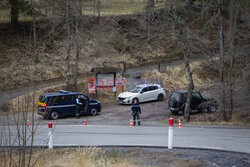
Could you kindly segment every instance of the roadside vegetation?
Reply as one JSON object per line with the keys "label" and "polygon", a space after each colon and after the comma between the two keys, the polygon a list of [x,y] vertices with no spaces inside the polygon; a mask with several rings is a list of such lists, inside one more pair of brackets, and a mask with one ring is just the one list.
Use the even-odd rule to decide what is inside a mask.
{"label": "roadside vegetation", "polygon": [[[109,150],[97,147],[88,147],[82,148],[66,148],[42,149],[42,151],[38,149],[34,149],[33,157],[32,161],[35,160],[34,167],[52,167],[56,166],[65,167],[71,166],[78,167],[134,167],[159,166],[172,166],[179,167],[184,166],[188,167],[195,166],[208,166],[204,161],[196,159],[187,158],[183,159],[177,157],[181,155],[180,153],[167,153],[167,156],[160,156],[160,152],[153,153],[149,151],[149,152],[140,153],[139,148],[135,149],[125,150],[120,152],[114,148]],[[10,161],[8,157],[0,156],[0,166],[8,166]],[[17,159],[18,154],[13,154],[12,163],[18,160]],[[158,163],[154,163],[155,159]]]}

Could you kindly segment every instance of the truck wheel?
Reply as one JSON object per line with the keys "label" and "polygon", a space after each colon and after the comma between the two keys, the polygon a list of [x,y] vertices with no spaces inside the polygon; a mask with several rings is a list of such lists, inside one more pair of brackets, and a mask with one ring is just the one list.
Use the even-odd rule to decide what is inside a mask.
{"label": "truck wheel", "polygon": [[51,113],[51,119],[54,120],[55,120],[59,117],[58,112],[54,111]]}
{"label": "truck wheel", "polygon": [[211,112],[211,113],[216,111],[217,110],[217,106],[212,104],[211,103],[208,107],[208,111]]}
{"label": "truck wheel", "polygon": [[91,116],[93,116],[97,115],[97,109],[93,108],[93,110],[92,108],[90,112]]}
{"label": "truck wheel", "polygon": [[157,98],[158,101],[163,101],[164,99],[164,95],[163,94],[159,94]]}

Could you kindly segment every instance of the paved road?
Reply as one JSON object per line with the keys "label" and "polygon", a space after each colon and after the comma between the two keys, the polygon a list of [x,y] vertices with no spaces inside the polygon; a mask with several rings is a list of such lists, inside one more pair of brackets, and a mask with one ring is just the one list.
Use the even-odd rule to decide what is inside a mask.
{"label": "paved road", "polygon": [[[54,144],[56,146],[160,146],[167,147],[168,130],[168,126],[156,127],[149,127],[151,126],[143,127],[116,126],[106,125],[90,125],[86,126],[76,125],[58,125],[53,128],[53,132]],[[174,127],[174,147],[198,148],[222,150],[233,151],[237,152],[250,153],[250,129],[235,129],[213,128],[180,128]],[[35,137],[35,145],[38,146],[46,145],[48,136],[48,130],[47,126],[41,125]],[[13,140],[17,134],[16,127],[11,127],[12,135]]]}

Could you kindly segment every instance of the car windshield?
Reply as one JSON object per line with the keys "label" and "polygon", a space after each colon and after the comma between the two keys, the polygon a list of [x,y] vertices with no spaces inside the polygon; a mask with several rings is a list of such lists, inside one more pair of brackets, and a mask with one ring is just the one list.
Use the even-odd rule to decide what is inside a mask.
{"label": "car windshield", "polygon": [[132,89],[127,92],[133,93],[137,93],[143,88],[141,87],[136,87]]}

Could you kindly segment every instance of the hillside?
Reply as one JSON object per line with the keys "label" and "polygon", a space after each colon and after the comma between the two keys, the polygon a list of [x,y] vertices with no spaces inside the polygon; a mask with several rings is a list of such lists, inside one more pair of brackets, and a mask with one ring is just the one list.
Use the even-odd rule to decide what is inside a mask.
{"label": "hillside", "polygon": [[[113,15],[109,14],[103,15],[99,22],[97,16],[86,14],[81,17],[79,29],[80,33],[80,38],[79,42],[81,47],[79,62],[79,74],[83,74],[90,71],[92,67],[105,65],[116,66],[119,61],[126,61],[129,67],[135,67],[162,62],[172,62],[178,60],[183,60],[182,38],[174,34],[180,30],[181,24],[176,24],[174,28],[172,22],[175,17],[160,7],[160,4],[156,4],[157,8],[154,14],[154,18],[149,24],[141,3],[137,10],[130,10],[133,5],[125,5],[129,14],[124,14],[117,12]],[[62,78],[66,76],[66,53],[67,37],[65,27],[65,18],[60,15],[55,18],[39,16],[36,23],[37,41],[37,49],[32,49],[32,36],[29,32],[32,23],[30,19],[26,19],[20,20],[18,29],[13,29],[10,24],[7,18],[3,19],[0,23],[0,90],[11,89],[20,86],[51,79]],[[191,35],[195,36],[199,40],[191,40],[186,42],[189,44],[189,58],[203,59],[211,58],[219,56],[219,48],[218,19],[213,19],[215,10],[209,9],[205,19],[201,22],[201,8],[189,8],[184,6],[175,10],[177,16],[185,21]],[[234,71],[238,83],[246,79],[249,74],[249,30],[248,14],[247,10],[242,9],[242,16],[237,22],[237,38],[235,45],[237,56],[235,63]],[[200,82],[195,85],[202,88],[207,80],[211,83],[218,85],[219,77],[219,61],[216,63],[196,64],[194,73]],[[229,43],[227,37],[229,25],[229,12],[226,8],[223,13],[225,44],[225,55],[227,72],[230,68]],[[70,38],[72,43],[70,62],[71,71],[69,75],[73,76],[73,72],[75,61],[75,18],[72,14]],[[182,83],[179,87],[185,87],[187,82],[185,75],[180,75],[181,79],[179,80],[166,73],[168,80],[176,81],[171,85],[178,85],[177,82]],[[52,23],[55,24],[55,32],[53,35],[55,40],[52,46],[49,41],[51,34]],[[38,55],[40,61],[35,61],[35,55]],[[231,74],[226,72],[228,78]]]}

